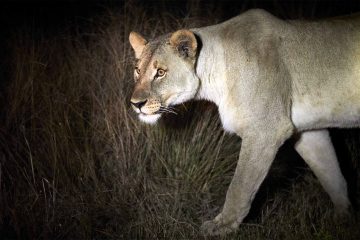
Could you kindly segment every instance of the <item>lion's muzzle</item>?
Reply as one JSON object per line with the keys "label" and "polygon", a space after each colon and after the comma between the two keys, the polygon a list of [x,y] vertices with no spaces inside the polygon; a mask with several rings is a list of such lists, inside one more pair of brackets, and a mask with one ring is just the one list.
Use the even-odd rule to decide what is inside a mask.
{"label": "lion's muzzle", "polygon": [[142,101],[136,101],[136,102],[132,100],[131,99],[131,103],[134,107],[139,109],[140,111],[141,109],[141,107],[145,105],[147,101],[148,100]]}
{"label": "lion's muzzle", "polygon": [[160,100],[156,99],[145,99],[140,100],[132,98],[131,101],[132,106],[134,110],[138,113],[141,113],[147,115],[158,114],[156,113],[160,110],[161,104]]}
{"label": "lion's muzzle", "polygon": [[161,107],[161,104],[159,100],[155,99],[151,99],[139,100],[141,101],[132,98],[131,100],[131,104],[136,113],[138,113],[138,116],[140,120],[146,123],[153,124],[159,119],[161,115],[160,111]]}

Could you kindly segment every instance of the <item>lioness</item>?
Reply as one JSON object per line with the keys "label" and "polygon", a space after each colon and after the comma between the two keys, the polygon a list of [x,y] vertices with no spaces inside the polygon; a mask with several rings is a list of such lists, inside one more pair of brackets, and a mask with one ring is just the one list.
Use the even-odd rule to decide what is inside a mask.
{"label": "lioness", "polygon": [[263,10],[250,10],[221,24],[188,30],[179,30],[147,42],[139,33],[130,32],[129,40],[138,60],[134,71],[135,87],[131,100],[131,104],[141,120],[147,123],[155,123],[162,114],[171,111],[170,106],[194,99],[207,99],[217,104],[224,129],[241,137],[242,145],[239,160],[232,180],[226,195],[225,203],[221,212],[214,219],[203,224],[201,229],[207,234],[214,235],[226,233],[236,229],[248,213],[253,199],[268,171],[280,146],[289,138],[296,134],[300,137],[294,147],[313,171],[331,198],[337,213],[347,215],[350,205],[347,192],[347,185],[341,172],[327,128],[332,127],[360,127],[360,16],[346,17],[312,22],[306,21],[285,21],[277,18]]}

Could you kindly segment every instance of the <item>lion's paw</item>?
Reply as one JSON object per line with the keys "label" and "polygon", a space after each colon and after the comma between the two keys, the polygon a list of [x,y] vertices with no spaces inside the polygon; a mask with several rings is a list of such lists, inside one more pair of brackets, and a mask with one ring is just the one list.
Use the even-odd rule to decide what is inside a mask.
{"label": "lion's paw", "polygon": [[205,235],[212,236],[223,235],[236,231],[238,227],[238,225],[237,223],[231,224],[222,224],[218,221],[214,220],[210,220],[203,223],[201,227],[201,232]]}

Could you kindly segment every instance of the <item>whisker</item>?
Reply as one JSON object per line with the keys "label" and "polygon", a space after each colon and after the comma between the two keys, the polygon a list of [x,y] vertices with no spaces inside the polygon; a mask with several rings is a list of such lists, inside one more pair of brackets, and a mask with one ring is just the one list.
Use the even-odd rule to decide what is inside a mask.
{"label": "whisker", "polygon": [[167,109],[174,111],[176,111],[176,108],[172,107],[167,107]]}
{"label": "whisker", "polygon": [[161,110],[167,113],[172,113],[177,114],[175,112],[168,109],[163,109]]}
{"label": "whisker", "polygon": [[185,109],[187,112],[188,110],[185,104],[183,102],[182,105]]}
{"label": "whisker", "polygon": [[161,106],[159,111],[161,111],[165,113],[172,113],[176,115],[177,115],[177,111],[176,113],[175,109],[163,106]]}
{"label": "whisker", "polygon": [[[172,113],[174,112],[170,112],[165,110],[160,110],[156,112],[159,113]],[[176,114],[175,112],[174,114]]]}

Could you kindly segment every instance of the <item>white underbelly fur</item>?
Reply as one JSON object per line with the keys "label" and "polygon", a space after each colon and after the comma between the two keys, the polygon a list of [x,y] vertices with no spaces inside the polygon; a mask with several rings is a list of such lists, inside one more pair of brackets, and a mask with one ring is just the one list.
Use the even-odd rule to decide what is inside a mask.
{"label": "white underbelly fur", "polygon": [[346,106],[339,109],[333,106],[312,106],[305,103],[299,104],[293,104],[291,111],[291,117],[294,125],[299,131],[313,129],[319,129],[331,127],[341,127],[345,128],[358,127],[360,126],[360,106]]}

